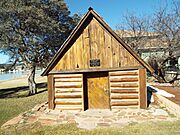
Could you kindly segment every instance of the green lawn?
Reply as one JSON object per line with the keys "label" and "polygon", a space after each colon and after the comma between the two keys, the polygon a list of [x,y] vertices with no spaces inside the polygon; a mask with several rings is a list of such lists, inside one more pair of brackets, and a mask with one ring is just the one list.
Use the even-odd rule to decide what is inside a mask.
{"label": "green lawn", "polygon": [[[4,95],[2,94],[13,93],[11,96],[13,98],[1,97],[0,100],[0,126],[7,121],[12,118],[23,112],[28,111],[28,110],[33,108],[36,104],[39,104],[47,101],[47,89],[46,87],[42,88],[38,88],[38,92],[42,92],[38,94],[32,96],[26,97],[28,94],[28,90],[22,88],[25,87],[27,87],[26,81],[28,81],[24,78],[20,78],[22,79],[19,79],[7,81],[0,82],[0,96]],[[46,81],[46,79],[40,77],[40,78],[37,79],[38,84]],[[17,88],[19,88],[18,90],[17,92]]]}
{"label": "green lawn", "polygon": [[118,127],[110,128],[100,128],[92,130],[86,130],[78,129],[75,124],[68,124],[53,126],[39,126],[41,125],[37,123],[23,128],[23,129],[18,130],[12,129],[10,133],[16,135],[180,135],[180,121],[175,121],[177,122],[149,122],[138,124],[132,124],[122,128]]}
{"label": "green lawn", "polygon": [[[140,124],[135,124],[135,123],[122,128],[105,128],[92,130],[90,131],[79,129],[73,124],[68,124],[53,126],[42,126],[38,123],[36,123],[32,125],[27,125],[20,129],[16,129],[12,128],[7,131],[6,133],[17,135],[23,134],[28,135],[65,135],[69,134],[72,135],[84,134],[91,135],[180,135],[180,119],[179,121],[171,122],[148,122]],[[7,121],[12,118],[23,112],[27,111],[34,107],[37,104],[43,103],[43,102],[47,101],[47,93],[46,88],[39,88],[38,91],[42,93],[27,97],[23,97],[27,95],[27,89],[18,91],[14,93],[14,97],[12,98],[0,98],[0,126]],[[24,78],[19,80],[9,81],[4,82],[0,82],[0,95],[4,93],[6,93],[6,89],[10,91],[14,91],[10,88],[26,86],[24,80],[25,82]],[[41,83],[47,81],[44,79],[39,79]],[[3,134],[1,130],[0,129],[0,134]],[[16,98],[19,97],[21,98]]]}
{"label": "green lawn", "polygon": [[44,92],[42,93],[28,97],[18,98],[10,98],[0,99],[0,126],[8,120],[16,116],[21,113],[33,108],[36,104],[39,104],[47,101],[47,92]]}

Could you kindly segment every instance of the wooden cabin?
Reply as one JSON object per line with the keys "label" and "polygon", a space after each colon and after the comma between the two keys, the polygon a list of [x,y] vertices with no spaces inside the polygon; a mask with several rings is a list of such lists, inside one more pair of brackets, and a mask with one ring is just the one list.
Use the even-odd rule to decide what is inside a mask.
{"label": "wooden cabin", "polygon": [[89,10],[84,16],[55,55],[47,67],[41,75],[48,77],[48,103],[49,109],[70,110],[81,110],[83,111],[89,109],[117,109],[133,107],[134,108],[147,108],[146,80],[146,70],[153,72],[153,69],[146,63],[126,44],[122,41],[119,37],[103,20],[91,7]]}

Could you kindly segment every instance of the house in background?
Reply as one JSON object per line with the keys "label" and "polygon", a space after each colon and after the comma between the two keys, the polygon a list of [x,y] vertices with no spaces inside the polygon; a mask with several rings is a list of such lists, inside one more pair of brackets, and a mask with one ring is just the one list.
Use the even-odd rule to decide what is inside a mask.
{"label": "house in background", "polygon": [[147,108],[146,74],[147,70],[153,73],[154,71],[151,67],[138,56],[135,51],[130,48],[127,44],[122,41],[119,37],[102,19],[91,7],[89,10],[80,21],[51,61],[47,67],[41,75],[48,77],[48,103],[49,109],[68,110],[79,110],[83,111],[89,109],[109,109],[111,110],[125,108]]}
{"label": "house in background", "polygon": [[0,72],[4,72],[5,70],[5,68],[1,67],[0,68]]}
{"label": "house in background", "polygon": [[[140,37],[134,35],[134,32],[125,30],[116,30],[115,32],[125,41],[128,43],[133,43],[131,42],[138,40],[134,38],[139,38],[141,43],[139,45],[137,48],[138,53],[141,57],[141,58],[147,62],[149,58],[154,57],[163,58],[168,55],[168,47],[167,43],[160,34],[153,32],[145,32],[140,34],[145,36],[138,36]],[[170,68],[167,70],[180,70],[180,46],[174,45],[173,44],[174,49],[173,54],[175,56],[174,59],[169,60],[166,62],[166,66]],[[159,40],[160,39],[162,40]]]}

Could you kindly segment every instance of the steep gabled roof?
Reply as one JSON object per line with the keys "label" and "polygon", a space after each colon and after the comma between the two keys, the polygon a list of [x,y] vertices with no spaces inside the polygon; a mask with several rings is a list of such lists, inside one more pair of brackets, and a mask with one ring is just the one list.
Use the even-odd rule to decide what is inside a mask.
{"label": "steep gabled roof", "polygon": [[126,49],[136,60],[152,73],[154,72],[153,68],[145,62],[138,56],[134,50],[133,50],[123,41],[122,40],[103,20],[90,6],[89,10],[83,17],[74,29],[69,36],[65,41],[61,47],[50,62],[47,67],[41,75],[44,76],[48,74],[57,63],[58,62],[60,57],[62,54],[62,52],[66,50],[68,45],[74,40],[78,38],[79,31],[80,31],[87,25],[88,21],[89,20],[94,17],[102,26],[103,27]]}

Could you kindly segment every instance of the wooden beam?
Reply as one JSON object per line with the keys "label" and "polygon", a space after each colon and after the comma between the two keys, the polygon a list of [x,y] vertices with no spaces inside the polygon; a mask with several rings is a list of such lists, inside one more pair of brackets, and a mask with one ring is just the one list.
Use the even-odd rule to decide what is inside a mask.
{"label": "wooden beam", "polygon": [[53,75],[48,75],[48,108],[50,109],[54,109],[55,106],[54,101],[55,94],[54,85],[54,80]]}
{"label": "wooden beam", "polygon": [[110,103],[112,104],[110,105],[115,106],[127,106],[138,105],[138,101],[115,101]]}
{"label": "wooden beam", "polygon": [[138,81],[138,77],[131,77],[131,78],[127,76],[128,77],[120,78],[122,77],[114,78],[110,77],[110,82],[137,82]]}
{"label": "wooden beam", "polygon": [[130,106],[112,106],[112,110],[127,109],[128,108],[137,109],[139,107],[136,105],[132,105]]}
{"label": "wooden beam", "polygon": [[113,71],[117,71],[132,70],[138,70],[140,68],[145,68],[142,66],[135,66],[131,67],[127,66],[128,67],[124,67],[112,68],[102,68],[104,69],[100,68],[96,68],[84,69],[68,70],[54,71],[50,71],[49,74],[54,74],[55,76],[59,74],[74,73],[78,73],[91,72],[95,72],[106,71],[110,71],[108,72]]}
{"label": "wooden beam", "polygon": [[140,100],[140,108],[144,109],[147,108],[147,97],[146,82],[146,69],[145,68],[143,69],[139,69],[139,92],[140,96],[139,94]]}
{"label": "wooden beam", "polygon": [[127,71],[121,71],[117,72],[119,71],[115,72],[112,72],[111,71],[110,76],[128,76],[126,75],[137,76],[138,74],[138,70],[131,70],[133,71],[129,70]]}
{"label": "wooden beam", "polygon": [[82,82],[73,82],[69,83],[65,82],[67,83],[63,82],[61,83],[59,82],[55,82],[55,88],[82,88]]}
{"label": "wooden beam", "polygon": [[82,91],[82,88],[55,88],[55,92],[58,93],[67,93],[80,92]]}
{"label": "wooden beam", "polygon": [[82,105],[56,105],[56,109],[59,110],[82,110]]}
{"label": "wooden beam", "polygon": [[111,97],[111,99],[138,99],[138,94],[113,94],[112,92]]}
{"label": "wooden beam", "polygon": [[82,82],[82,79],[80,78],[55,78],[55,82]]}
{"label": "wooden beam", "polygon": [[55,103],[61,105],[81,105],[83,103],[80,101],[56,101],[55,99]]}
{"label": "wooden beam", "polygon": [[111,93],[138,93],[138,90],[136,89],[115,89],[111,88]]}
{"label": "wooden beam", "polygon": [[80,74],[58,74],[54,75],[54,78],[82,78],[82,75]]}
{"label": "wooden beam", "polygon": [[114,83],[111,82],[110,87],[132,87],[130,88],[135,87],[135,88],[138,87],[138,83],[134,82],[134,83],[129,82],[125,83],[119,82],[121,83],[116,83],[112,82]]}
{"label": "wooden beam", "polygon": [[[82,94],[80,94],[78,93],[76,94],[76,93],[72,93],[72,94],[70,93],[70,94],[68,94],[67,93],[62,95],[61,94],[57,94],[56,92],[55,96],[56,98],[82,98]],[[71,95],[70,94],[71,94]]]}

